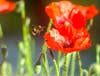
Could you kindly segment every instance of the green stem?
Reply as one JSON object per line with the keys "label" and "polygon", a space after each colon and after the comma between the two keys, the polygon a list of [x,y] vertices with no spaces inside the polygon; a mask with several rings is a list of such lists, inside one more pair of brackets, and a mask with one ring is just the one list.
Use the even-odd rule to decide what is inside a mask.
{"label": "green stem", "polygon": [[4,38],[3,37],[3,31],[0,23],[0,39]]}
{"label": "green stem", "polygon": [[79,52],[77,54],[78,58],[78,62],[80,74],[80,76],[84,75],[82,73],[82,64]]}
{"label": "green stem", "polygon": [[[60,66],[61,56],[61,52],[59,50],[58,55],[58,59],[57,63],[58,61],[58,67],[60,73]],[[59,73],[59,75],[60,75],[60,74]]]}
{"label": "green stem", "polygon": [[20,42],[18,45],[19,49],[18,60],[18,66],[17,67],[18,71],[17,75],[18,74],[17,76],[24,76],[24,70],[25,72],[24,68],[25,62],[25,58],[24,54],[25,56],[24,50],[24,46],[23,42]]}
{"label": "green stem", "polygon": [[2,73],[2,76],[12,76],[12,68],[11,64],[6,61],[3,61],[1,65],[2,65],[0,76]]}
{"label": "green stem", "polygon": [[21,0],[20,6],[21,10],[20,13],[21,11],[21,15],[23,23],[22,22],[23,26],[22,29],[23,27],[22,31],[23,29],[23,41],[25,49],[24,48],[25,54],[25,58],[26,58],[25,62],[27,67],[29,76],[33,76],[33,70],[32,65],[32,61],[31,57],[32,59],[31,54],[30,42],[31,38],[30,36],[29,29],[30,19],[26,19],[25,16],[26,16],[25,13],[25,5],[24,0]]}
{"label": "green stem", "polygon": [[[49,76],[49,68],[48,67],[47,55],[46,55],[47,46],[46,46],[46,43],[44,42],[42,49],[44,55],[42,58],[43,58],[43,66],[44,66],[44,69],[42,69],[42,72],[43,72],[44,69],[45,69],[46,72],[46,76]],[[43,73],[42,73],[43,74]]]}
{"label": "green stem", "polygon": [[87,26],[87,30],[91,30],[90,29],[93,24],[93,19],[91,19],[90,18],[89,23]]}
{"label": "green stem", "polygon": [[44,52],[43,61],[44,68],[46,72],[46,76],[50,76],[48,63],[47,58],[46,52],[45,54]]}
{"label": "green stem", "polygon": [[33,70],[32,65],[31,52],[30,43],[31,37],[30,39],[29,29],[27,28],[30,28],[26,26],[28,25],[24,25],[23,28],[23,33],[24,43],[26,55],[26,63],[29,75],[32,76],[33,76]]}
{"label": "green stem", "polygon": [[61,52],[59,50],[58,55],[58,64],[60,62],[61,58]]}
{"label": "green stem", "polygon": [[7,62],[8,54],[6,45],[2,45],[1,48],[2,62],[1,60],[0,67],[0,76],[12,76],[12,68],[11,64]]}
{"label": "green stem", "polygon": [[52,51],[53,50],[49,50],[49,52],[52,58],[54,65],[56,73],[56,76],[59,76],[59,67],[56,60]]}
{"label": "green stem", "polygon": [[69,64],[70,66],[71,59],[71,55],[73,55],[69,53],[68,55],[67,53],[67,75],[68,73],[68,69],[70,68]]}
{"label": "green stem", "polygon": [[50,19],[47,29],[47,31],[48,33],[51,28],[52,26],[52,19]]}
{"label": "green stem", "polygon": [[25,10],[25,5],[24,0],[21,0],[19,6],[20,6],[21,16],[24,21],[26,15]]}
{"label": "green stem", "polygon": [[100,64],[100,45],[97,45],[96,48],[96,63],[99,64]]}
{"label": "green stem", "polygon": [[67,69],[68,71],[67,66],[68,68],[67,61],[67,54],[65,54],[64,57],[64,67],[63,72],[63,76],[67,76],[68,72]]}
{"label": "green stem", "polygon": [[[44,53],[44,57],[43,64],[46,72],[46,76],[49,76],[50,75],[49,70],[48,62],[47,57],[46,50],[47,52],[47,47],[45,41],[42,47],[42,52]],[[51,30],[52,24],[52,19],[50,19],[47,29],[46,33],[47,32],[49,32],[50,28]]]}
{"label": "green stem", "polygon": [[54,58],[53,61],[56,71],[56,76],[59,76],[59,68],[56,60]]}
{"label": "green stem", "polygon": [[75,63],[76,57],[76,53],[75,51],[72,55],[72,59],[71,66],[70,76],[74,76],[75,70]]}
{"label": "green stem", "polygon": [[83,73],[85,73],[85,76],[89,76],[88,71],[85,69],[83,69]]}

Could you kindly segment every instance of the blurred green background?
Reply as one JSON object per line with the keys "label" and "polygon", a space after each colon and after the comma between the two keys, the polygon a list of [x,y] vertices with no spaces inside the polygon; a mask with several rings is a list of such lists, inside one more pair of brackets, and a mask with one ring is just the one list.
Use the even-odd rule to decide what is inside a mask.
{"label": "blurred green background", "polygon": [[[6,44],[8,48],[7,48],[9,56],[8,55],[8,60],[13,66],[14,70],[15,70],[17,66],[16,62],[17,64],[18,50],[18,45],[17,47],[18,42],[22,40],[22,25],[21,18],[20,14],[15,11],[14,11],[10,13],[7,13],[0,15],[0,23],[2,26],[3,31],[4,35],[3,39],[3,43],[5,43]],[[44,10],[45,7],[49,2],[58,1],[60,0],[25,0],[26,12],[26,16],[31,18],[31,22],[30,26],[35,25],[41,25],[47,27],[47,26],[49,19]],[[94,22],[92,28],[91,26],[90,34],[91,32],[92,46],[88,49],[86,50],[88,51],[81,51],[81,56],[83,64],[83,68],[88,68],[90,65],[91,64],[95,62],[96,48],[95,49],[96,44],[99,44],[100,42],[100,14],[99,14],[94,18]],[[78,4],[88,5],[93,4],[95,4],[98,9],[100,10],[100,0],[70,0]],[[43,41],[43,35],[45,31],[44,29],[44,31],[35,37],[34,37],[36,41],[36,54],[38,55],[41,49],[41,48]],[[19,0],[13,0],[12,1],[16,2]],[[1,46],[2,42],[0,42],[0,46]]]}

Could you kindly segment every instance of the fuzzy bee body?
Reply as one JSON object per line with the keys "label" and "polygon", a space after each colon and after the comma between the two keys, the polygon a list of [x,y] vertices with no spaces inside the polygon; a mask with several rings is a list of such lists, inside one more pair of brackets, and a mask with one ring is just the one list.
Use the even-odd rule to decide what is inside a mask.
{"label": "fuzzy bee body", "polygon": [[41,25],[32,25],[32,33],[35,37],[38,33],[39,35],[44,29],[45,28]]}

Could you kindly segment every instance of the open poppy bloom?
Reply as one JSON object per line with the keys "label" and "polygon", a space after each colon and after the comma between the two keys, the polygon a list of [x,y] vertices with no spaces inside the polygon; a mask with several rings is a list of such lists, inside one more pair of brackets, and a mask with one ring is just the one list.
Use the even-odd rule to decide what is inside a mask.
{"label": "open poppy bloom", "polygon": [[60,51],[64,53],[68,53],[77,51],[82,50],[89,48],[91,44],[90,35],[88,31],[87,31],[85,26],[86,26],[87,19],[88,20],[92,18],[99,13],[98,12],[98,11],[94,5],[89,6],[85,6],[77,5],[74,4],[69,1],[61,1],[59,2],[53,2],[48,5],[47,5],[45,10],[48,16],[53,19],[53,24],[54,28],[53,28],[49,31],[51,32],[45,33],[44,38],[46,41],[48,48],[55,50]]}
{"label": "open poppy bloom", "polygon": [[0,14],[13,11],[15,9],[16,5],[14,2],[12,2],[5,0],[0,0]]}
{"label": "open poppy bloom", "polygon": [[99,13],[98,12],[98,11],[94,5],[89,6],[85,6],[77,5],[74,4],[69,1],[61,1],[59,2],[53,2],[46,6],[45,10],[48,16],[53,19],[53,23],[56,28],[60,26],[57,26],[65,23],[65,21],[66,21],[70,23],[72,23],[72,24],[76,29],[80,28],[84,28],[86,25],[86,21],[92,18]]}
{"label": "open poppy bloom", "polygon": [[73,31],[73,28],[72,30],[69,26],[68,29],[69,27],[71,32],[68,32],[71,33],[71,37],[70,35],[69,37],[70,34],[68,36],[67,34],[61,35],[61,32],[57,31],[59,30],[54,29],[54,28],[50,30],[50,32],[45,34],[44,37],[46,41],[48,48],[49,48],[53,50],[60,51],[64,53],[67,53],[74,52],[86,49],[90,47],[91,43],[90,37],[88,32],[84,29],[78,31],[76,30]]}

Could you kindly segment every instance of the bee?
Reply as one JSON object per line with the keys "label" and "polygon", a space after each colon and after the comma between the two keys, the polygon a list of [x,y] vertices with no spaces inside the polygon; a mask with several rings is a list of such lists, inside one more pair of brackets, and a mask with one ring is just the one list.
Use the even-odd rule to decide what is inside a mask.
{"label": "bee", "polygon": [[32,29],[31,27],[32,31],[32,33],[35,37],[38,33],[39,34],[44,30],[44,26],[40,25],[32,25]]}

